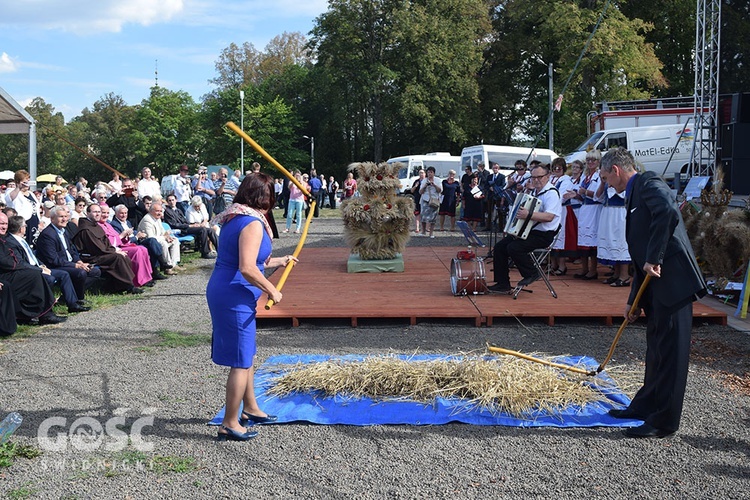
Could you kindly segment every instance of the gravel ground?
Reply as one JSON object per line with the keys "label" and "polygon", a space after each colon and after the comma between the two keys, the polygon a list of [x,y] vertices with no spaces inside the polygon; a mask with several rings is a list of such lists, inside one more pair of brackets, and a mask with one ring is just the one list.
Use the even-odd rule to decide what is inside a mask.
{"label": "gravel ground", "polygon": [[[153,414],[153,425],[144,427],[145,442],[154,449],[138,452],[136,439],[123,449],[116,437],[88,446],[60,440],[61,451],[48,451],[34,459],[18,458],[12,467],[0,469],[0,495],[48,498],[237,498],[241,497],[322,498],[576,498],[748,498],[750,489],[750,396],[748,391],[750,335],[719,326],[695,325],[694,348],[682,426],[674,437],[658,440],[627,440],[617,428],[580,429],[483,427],[455,424],[440,426],[383,426],[361,427],[294,424],[264,427],[249,443],[216,443],[215,430],[204,425],[222,405],[226,369],[211,364],[209,344],[174,348],[158,347],[163,330],[206,336],[212,331],[203,290],[213,263],[200,260],[186,274],[170,278],[127,304],[72,316],[62,327],[44,327],[30,337],[0,343],[0,411],[18,410],[25,418],[13,441],[38,447],[37,432],[46,418],[57,417],[67,419],[47,435],[68,432],[80,416],[104,424],[113,416],[122,414],[132,433]],[[462,322],[422,323],[416,326],[395,322],[350,328],[321,321],[292,328],[284,324],[259,330],[259,361],[276,354],[319,353],[331,354],[405,352],[455,353],[481,349],[487,341],[527,352],[584,354],[603,360],[616,329],[593,322],[562,322],[553,327],[533,322],[500,322],[492,327],[477,328]],[[641,371],[645,345],[643,324],[627,328],[612,363]],[[341,246],[340,219],[319,219],[312,224],[308,246]],[[437,239],[413,238],[409,245],[462,245],[462,237],[439,232]],[[290,252],[298,240],[290,234],[275,243],[277,255]]]}

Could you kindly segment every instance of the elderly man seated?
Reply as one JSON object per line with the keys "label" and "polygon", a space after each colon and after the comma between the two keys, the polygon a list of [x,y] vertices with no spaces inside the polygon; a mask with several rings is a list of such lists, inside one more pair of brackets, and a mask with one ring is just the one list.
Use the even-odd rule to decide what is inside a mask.
{"label": "elderly man seated", "polygon": [[[57,316],[52,310],[55,300],[54,294],[39,269],[34,269],[21,261],[12,248],[8,246],[7,239],[11,237],[7,234],[8,219],[5,213],[0,212],[0,280],[3,284],[3,288],[10,286],[16,317],[24,321],[34,324],[53,324],[63,322],[66,318]],[[2,323],[12,323],[11,320],[6,319]]]}
{"label": "elderly man seated", "polygon": [[155,280],[167,279],[167,277],[159,271],[159,266],[165,270],[169,268],[163,253],[161,245],[155,238],[148,238],[144,232],[135,230],[128,217],[129,209],[124,205],[119,205],[114,208],[115,215],[110,223],[113,228],[124,238],[125,234],[129,232],[129,242],[141,245],[147,249],[149,255],[152,271],[152,278]]}
{"label": "elderly man seated", "polygon": [[99,224],[102,216],[101,207],[97,204],[92,204],[87,207],[87,217],[79,219],[79,229],[73,240],[84,261],[98,266],[108,276],[108,283],[113,291],[124,291],[134,294],[143,293],[143,289],[133,285],[134,277],[130,260],[125,252],[115,249],[110,243],[104,231]]}
{"label": "elderly man seated", "polygon": [[150,259],[146,248],[135,243],[131,243],[129,239],[132,234],[132,229],[127,229],[122,232],[118,232],[107,220],[109,215],[110,209],[106,204],[101,205],[102,215],[99,223],[112,246],[119,250],[124,251],[130,259],[132,268],[135,275],[133,283],[136,287],[149,286],[153,286],[152,271]]}
{"label": "elderly man seated", "polygon": [[522,220],[528,218],[534,226],[526,239],[521,239],[511,235],[507,236],[496,244],[493,251],[495,285],[488,287],[491,291],[506,293],[511,291],[509,275],[509,258],[512,259],[522,276],[518,286],[526,286],[541,278],[535,266],[529,253],[537,249],[545,248],[552,244],[559,229],[562,206],[560,194],[554,186],[549,182],[550,174],[548,166],[544,165],[538,165],[532,170],[530,178],[533,188],[532,195],[540,200],[540,206],[531,214],[525,208],[521,208],[517,211],[516,218]]}
{"label": "elderly man seated", "polygon": [[[177,206],[177,200],[175,195],[171,194],[166,197],[166,205],[164,208],[164,221],[173,229],[181,230],[181,234],[193,235],[195,239],[195,249],[201,251],[201,257],[205,259],[215,258],[215,254],[211,254],[211,243],[217,249],[217,239],[215,233],[209,228],[200,223],[191,223],[187,220],[186,216]],[[200,197],[195,197],[199,203],[203,203]]]}
{"label": "elderly man seated", "polygon": [[[82,304],[83,296],[78,296],[71,279],[70,275],[64,271],[59,269],[49,269],[40,262],[26,240],[26,223],[23,217],[19,216],[14,216],[9,218],[7,228],[7,234],[6,243],[14,252],[19,261],[19,267],[23,263],[34,269],[38,269],[42,274],[44,278],[51,287],[58,285],[62,293],[69,312],[81,312],[90,310],[90,308]],[[0,235],[2,235],[2,228],[0,228]]]}
{"label": "elderly man seated", "polygon": [[164,228],[162,223],[163,211],[163,207],[161,201],[155,201],[150,206],[149,213],[142,218],[138,228],[139,231],[145,233],[147,238],[154,238],[161,244],[168,268],[161,270],[167,274],[175,274],[175,270],[184,270],[178,266],[180,259],[180,244],[177,238],[168,233]]}
{"label": "elderly man seated", "polygon": [[83,262],[67,230],[69,223],[69,210],[63,206],[53,208],[50,212],[51,224],[39,234],[36,244],[36,254],[39,261],[50,269],[63,271],[69,274],[79,300],[79,305],[83,305],[84,293],[101,278],[101,270],[94,265]]}

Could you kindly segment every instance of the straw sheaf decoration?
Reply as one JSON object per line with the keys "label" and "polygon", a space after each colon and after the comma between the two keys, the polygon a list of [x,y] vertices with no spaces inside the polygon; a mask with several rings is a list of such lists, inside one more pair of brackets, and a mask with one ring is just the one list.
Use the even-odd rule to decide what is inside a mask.
{"label": "straw sheaf decoration", "polygon": [[398,168],[385,162],[378,164],[373,162],[351,163],[347,170],[357,172],[357,188],[363,198],[368,199],[379,197],[394,197],[398,194],[401,184],[396,174]]}
{"label": "straw sheaf decoration", "polygon": [[724,206],[704,207],[702,211],[697,211],[694,207],[687,209],[683,209],[683,215],[690,240],[697,257],[701,260],[708,274],[718,279],[732,279],[735,273],[743,264],[750,261],[750,212],[743,210],[731,210]]}
{"label": "straw sheaf decoration", "polygon": [[351,253],[358,254],[362,260],[380,260],[393,259],[398,254],[403,252],[409,239],[409,232],[414,210],[413,200],[409,197],[397,197],[400,182],[395,174],[397,167],[386,163],[376,164],[372,162],[350,164],[349,169],[358,172],[358,190],[361,197],[346,199],[342,204],[342,216],[344,224],[344,239],[351,248]]}
{"label": "straw sheaf decoration", "polygon": [[370,398],[376,400],[407,400],[429,404],[439,397],[465,401],[457,411],[467,411],[478,408],[496,413],[504,413],[519,417],[529,417],[535,412],[553,413],[571,406],[582,407],[588,403],[605,399],[603,394],[591,387],[590,383],[597,380],[565,373],[555,368],[509,356],[447,358],[432,360],[409,360],[390,355],[369,357],[361,361],[333,360],[319,363],[291,365],[279,368],[279,373],[274,379],[268,393],[280,397],[298,393],[313,393],[322,397]]}

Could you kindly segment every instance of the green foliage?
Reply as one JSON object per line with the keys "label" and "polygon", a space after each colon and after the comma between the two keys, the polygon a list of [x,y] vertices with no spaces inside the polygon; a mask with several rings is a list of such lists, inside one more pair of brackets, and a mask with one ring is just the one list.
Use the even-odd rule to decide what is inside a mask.
{"label": "green foliage", "polygon": [[41,450],[32,446],[19,444],[12,441],[7,441],[0,446],[0,467],[11,467],[13,464],[16,458],[34,459],[42,454]]}
{"label": "green foliage", "polygon": [[157,333],[163,340],[153,345],[156,347],[176,348],[185,347],[192,347],[207,344],[211,342],[211,335],[189,334],[184,334],[169,330],[159,330]]}
{"label": "green foliage", "polygon": [[[67,124],[53,106],[36,97],[26,109],[38,122],[38,173],[60,173],[71,182],[83,174],[92,181],[109,179],[112,173],[60,139],[61,135],[132,178],[147,164],[157,178],[176,172],[179,165],[224,164],[239,168],[241,140],[224,126],[227,121],[241,122],[239,90],[245,91],[245,130],[287,169],[307,167],[310,158],[303,135],[315,137],[317,171],[342,179],[348,163],[432,151],[459,152],[462,147],[478,143],[515,144],[547,141],[548,94],[547,63],[554,63],[554,98],[571,74],[560,111],[554,114],[556,150],[563,152],[574,148],[586,135],[586,115],[597,101],[692,95],[694,79],[692,61],[695,39],[695,0],[613,0],[579,67],[575,64],[607,0],[414,0],[331,0],[328,10],[316,20],[309,43],[301,33],[281,33],[259,51],[250,42],[232,43],[217,56],[215,89],[198,104],[185,92],[153,87],[147,100],[130,105],[113,92],[105,95]],[[744,0],[723,0],[722,13],[720,92],[750,91],[750,3]],[[0,169],[26,169],[28,164],[28,137],[21,135],[0,135]],[[247,163],[261,158],[246,145],[245,156]]]}
{"label": "green foliage", "polygon": [[160,455],[153,458],[151,462],[151,470],[159,474],[168,473],[187,473],[195,471],[199,468],[195,458],[191,457],[165,456]]}

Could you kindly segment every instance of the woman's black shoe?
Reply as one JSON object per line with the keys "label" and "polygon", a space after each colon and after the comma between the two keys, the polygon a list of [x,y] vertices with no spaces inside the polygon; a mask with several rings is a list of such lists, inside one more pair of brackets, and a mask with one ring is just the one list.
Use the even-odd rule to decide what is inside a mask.
{"label": "woman's black shoe", "polygon": [[[243,433],[234,430],[229,428],[222,425],[220,426],[220,430],[217,434],[217,441],[247,441],[257,436],[259,431],[249,430]],[[222,433],[221,430],[227,431]]]}
{"label": "woman's black shoe", "polygon": [[250,426],[254,424],[264,424],[273,423],[278,421],[278,417],[274,415],[268,415],[265,417],[261,417],[253,415],[244,411],[241,413],[240,424],[246,427]]}

